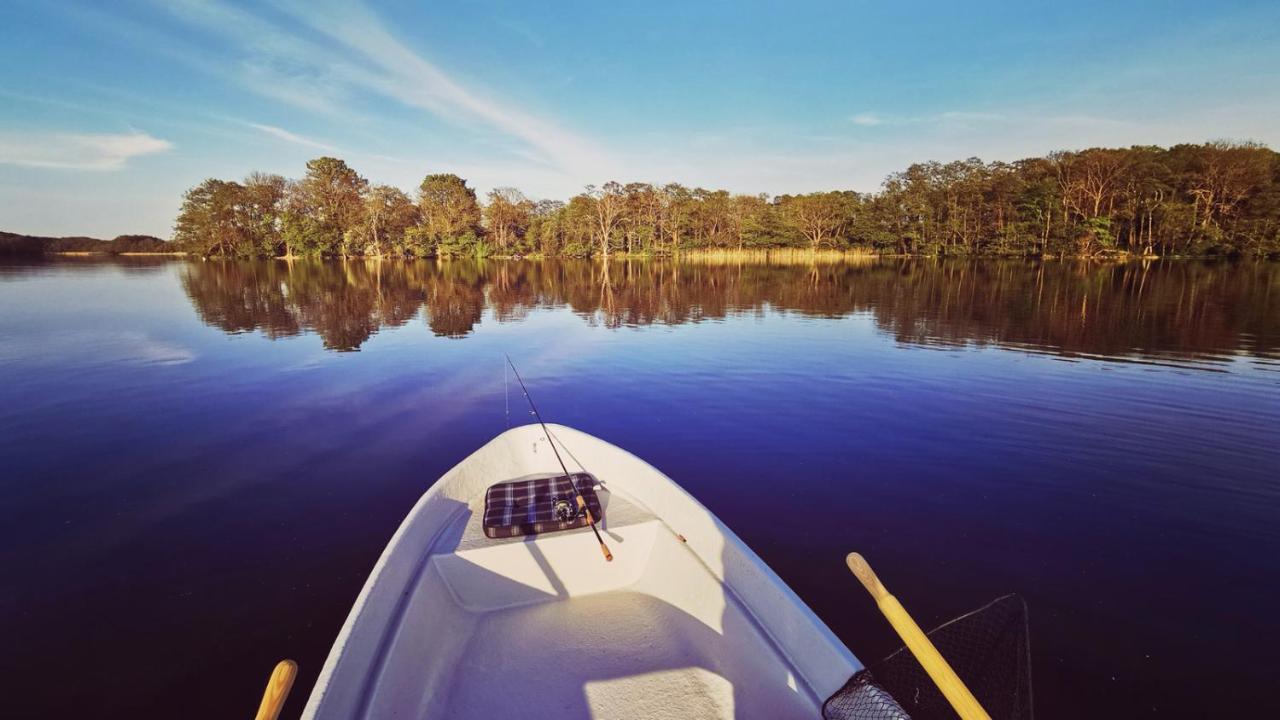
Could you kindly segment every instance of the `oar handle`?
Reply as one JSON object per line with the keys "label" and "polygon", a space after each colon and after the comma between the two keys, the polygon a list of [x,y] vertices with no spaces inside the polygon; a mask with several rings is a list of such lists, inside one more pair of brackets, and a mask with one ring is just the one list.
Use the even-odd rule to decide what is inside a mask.
{"label": "oar handle", "polygon": [[852,552],[846,558],[847,565],[851,571],[877,602],[882,598],[889,595],[887,590],[864,558],[858,552]]}
{"label": "oar handle", "polygon": [[296,677],[298,666],[294,661],[285,659],[279,662],[274,668],[269,680],[254,720],[276,720],[283,708]]}
{"label": "oar handle", "polygon": [[989,716],[951,667],[897,599],[888,591],[862,556],[857,552],[848,554],[846,560],[849,568],[876,601],[881,611],[962,720],[990,720]]}

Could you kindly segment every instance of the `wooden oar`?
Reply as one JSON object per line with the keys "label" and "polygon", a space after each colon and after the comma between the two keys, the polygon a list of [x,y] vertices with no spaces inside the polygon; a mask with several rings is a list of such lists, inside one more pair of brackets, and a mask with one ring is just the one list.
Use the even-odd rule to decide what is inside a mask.
{"label": "wooden oar", "polygon": [[879,608],[912,653],[962,720],[990,720],[989,716],[969,690],[900,603],[884,586],[863,557],[858,553],[849,553],[846,559],[849,568],[876,601]]}
{"label": "wooden oar", "polygon": [[297,673],[298,666],[294,661],[285,659],[279,662],[274,668],[267,685],[259,708],[254,720],[276,720],[282,710],[291,689]]}

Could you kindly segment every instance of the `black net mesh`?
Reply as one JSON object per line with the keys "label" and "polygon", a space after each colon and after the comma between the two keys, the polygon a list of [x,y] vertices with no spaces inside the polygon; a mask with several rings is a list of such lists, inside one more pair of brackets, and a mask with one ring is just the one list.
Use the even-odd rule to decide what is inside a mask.
{"label": "black net mesh", "polygon": [[[1032,707],[1028,617],[1025,602],[1018,595],[1006,595],[979,609],[951,621],[926,634],[993,720],[1032,720]],[[954,719],[956,714],[911,652],[904,647],[858,673],[824,704],[823,717],[827,720],[897,720],[908,717],[915,720]]]}
{"label": "black net mesh", "polygon": [[827,720],[910,720],[910,717],[887,691],[873,680],[869,671],[865,669],[855,673],[838,692],[826,700],[823,706],[823,718]]}

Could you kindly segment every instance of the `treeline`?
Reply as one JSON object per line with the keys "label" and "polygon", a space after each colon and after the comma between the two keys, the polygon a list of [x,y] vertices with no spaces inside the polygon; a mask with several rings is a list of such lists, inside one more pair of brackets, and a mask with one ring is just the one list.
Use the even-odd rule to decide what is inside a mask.
{"label": "treeline", "polygon": [[176,249],[169,243],[153,236],[143,235],[121,235],[111,240],[104,240],[85,236],[57,237],[32,236],[0,231],[0,254],[87,253],[121,254],[126,253],[171,253]]}
{"label": "treeline", "polygon": [[667,255],[693,249],[856,249],[885,254],[963,256],[983,255],[1092,256],[1101,254],[1266,256],[1280,254],[1280,154],[1258,144],[1217,142],[1173,147],[1096,148],[1009,163],[978,160],[916,164],[888,177],[878,193],[835,191],[769,197],[682,186],[608,182],[564,201],[530,199],[514,188],[495,188],[482,201],[464,179],[452,174],[427,175],[413,197],[396,187],[371,184],[340,159],[324,157],[309,161],[303,179],[256,173],[239,182],[210,179],[186,192],[173,237],[180,248],[202,255],[238,256],[550,256]]}

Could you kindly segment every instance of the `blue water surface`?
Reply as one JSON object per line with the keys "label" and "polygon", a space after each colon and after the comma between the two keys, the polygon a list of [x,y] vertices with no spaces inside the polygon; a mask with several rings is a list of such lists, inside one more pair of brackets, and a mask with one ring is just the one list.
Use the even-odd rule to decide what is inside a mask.
{"label": "blue water surface", "polygon": [[1036,711],[1039,718],[1265,716],[1280,714],[1273,684],[1280,627],[1280,269],[1267,265],[882,262],[810,267],[620,262],[605,272],[590,263],[219,263],[139,260],[11,262],[0,267],[0,630],[7,717],[248,717],[275,660],[293,656],[303,668],[286,716],[296,715],[369,569],[416,498],[454,463],[528,413],[502,366],[511,353],[545,416],[623,446],[669,474],[727,523],[866,661],[878,659],[898,644],[842,561],[847,551],[862,551],[923,626],[935,625],[1010,591],[1024,595],[1030,608]]}

